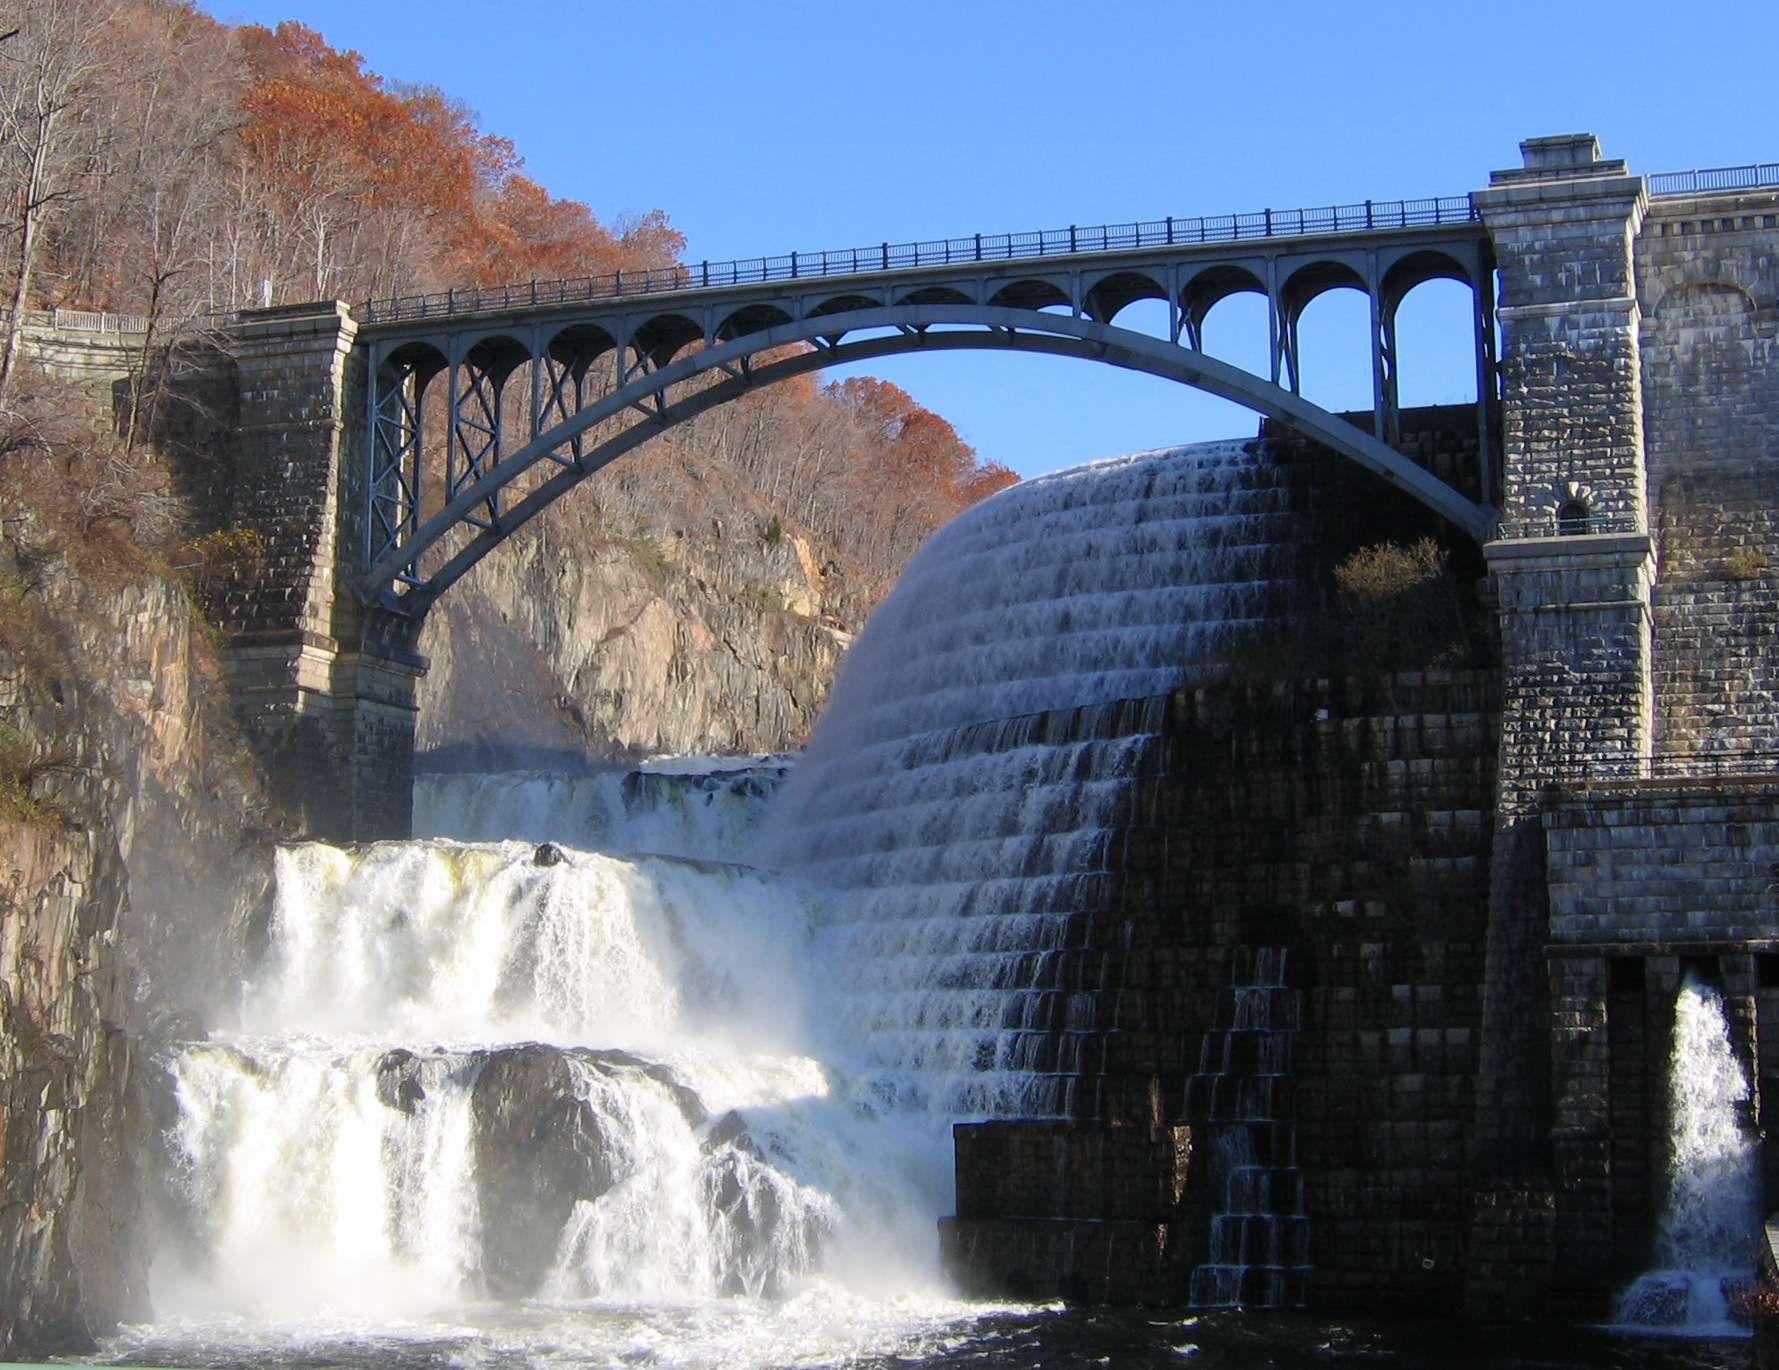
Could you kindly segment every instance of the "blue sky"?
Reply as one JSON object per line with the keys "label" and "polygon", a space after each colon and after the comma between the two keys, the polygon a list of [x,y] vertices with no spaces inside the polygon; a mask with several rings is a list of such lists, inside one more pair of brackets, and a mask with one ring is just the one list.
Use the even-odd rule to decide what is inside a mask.
{"label": "blue sky", "polygon": [[[1520,138],[1585,130],[1641,173],[1779,160],[1779,2],[1503,0],[1486,7],[1446,0],[1326,0],[1214,5],[1190,0],[963,0],[611,3],[606,0],[201,0],[217,18],[270,24],[295,18],[359,53],[384,77],[435,84],[479,111],[485,130],[513,138],[532,175],[555,194],[585,200],[606,221],[625,210],[665,209],[695,261],[943,236],[1465,192],[1486,183],[1489,169],[1517,164]],[[1075,361],[966,353],[881,360],[870,366],[952,420],[982,455],[1028,474],[1119,452],[1254,431],[1248,413],[1168,382]],[[1407,403],[1469,397],[1457,287],[1435,287],[1404,307],[1403,368]],[[1305,394],[1334,408],[1370,405],[1363,338],[1362,302],[1334,291],[1305,316]],[[1239,298],[1210,317],[1208,348],[1237,362],[1264,350]]]}

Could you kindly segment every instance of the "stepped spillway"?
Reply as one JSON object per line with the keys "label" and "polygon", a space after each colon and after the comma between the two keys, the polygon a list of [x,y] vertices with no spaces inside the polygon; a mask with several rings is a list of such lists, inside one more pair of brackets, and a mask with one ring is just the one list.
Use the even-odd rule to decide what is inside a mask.
{"label": "stepped spillway", "polygon": [[1297,612],[1304,586],[1305,530],[1284,471],[1253,444],[1225,443],[1159,451],[1060,472],[1009,489],[958,517],[924,545],[851,651],[809,749],[769,816],[759,858],[833,892],[832,958],[856,1007],[848,1022],[885,1095],[958,1117],[1053,1116],[1071,1111],[1070,1088],[1093,1048],[1095,969],[1066,953],[1081,946],[1112,888],[1117,831],[1132,821],[1135,785],[1164,764],[1158,743],[1167,692],[1217,672],[1248,636]]}

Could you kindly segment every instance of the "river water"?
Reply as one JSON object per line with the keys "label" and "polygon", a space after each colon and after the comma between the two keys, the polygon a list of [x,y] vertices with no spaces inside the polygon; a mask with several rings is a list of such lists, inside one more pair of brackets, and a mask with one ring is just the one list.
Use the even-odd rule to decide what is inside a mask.
{"label": "river water", "polygon": [[530,1370],[534,1367],[795,1368],[1053,1370],[1111,1366],[1124,1370],[1325,1370],[1329,1367],[1384,1367],[1390,1370],[1750,1370],[1753,1355],[1747,1343],[1626,1337],[1592,1329],[1536,1324],[1481,1328],[1444,1322],[1327,1320],[1294,1313],[1166,1315],[1137,1311],[965,1305],[933,1297],[882,1302],[808,1292],[772,1306],[735,1301],[678,1308],[529,1304],[465,1309],[450,1321],[261,1327],[221,1320],[130,1329],[104,1349],[105,1362],[149,1366],[362,1367],[366,1370]]}
{"label": "river water", "polygon": [[1154,760],[1160,698],[1298,603],[1302,537],[1276,471],[1236,444],[1136,457],[1026,483],[969,512],[930,542],[856,644],[808,755],[589,774],[427,777],[416,792],[416,840],[348,848],[306,843],[281,850],[263,955],[230,1020],[172,1052],[164,1234],[151,1271],[155,1322],[125,1329],[97,1359],[143,1365],[438,1367],[661,1366],[1732,1366],[1746,1363],[1745,1344],[1664,1341],[1550,1327],[1489,1331],[1228,1312],[1170,1315],[963,1303],[950,1296],[937,1265],[936,1218],[952,1211],[950,1125],[956,1119],[1064,1114],[1071,1063],[1053,1045],[1077,1008],[1046,988],[1046,966],[1108,887],[1111,838]]}

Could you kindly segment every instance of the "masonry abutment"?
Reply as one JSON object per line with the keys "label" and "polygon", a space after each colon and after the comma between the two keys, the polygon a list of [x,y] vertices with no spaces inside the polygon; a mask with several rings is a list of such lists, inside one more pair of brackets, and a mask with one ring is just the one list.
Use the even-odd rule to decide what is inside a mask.
{"label": "masonry abutment", "polygon": [[405,836],[410,829],[416,683],[426,668],[403,625],[367,619],[349,582],[351,540],[362,535],[353,516],[356,462],[350,460],[362,381],[351,374],[356,326],[345,304],[325,302],[245,313],[230,335],[241,397],[232,528],[250,537],[252,550],[221,599],[224,657],[237,712],[268,767],[275,794],[305,835],[339,839]]}
{"label": "masonry abutment", "polygon": [[[1471,1311],[1493,1317],[1533,1311],[1570,1245],[1555,1217],[1557,1186],[1592,1190],[1605,1184],[1604,1110],[1575,1110],[1574,1093],[1605,1070],[1603,1020],[1605,963],[1598,958],[1544,970],[1548,915],[1539,792],[1556,777],[1644,775],[1651,747],[1651,601],[1656,562],[1647,524],[1634,245],[1647,202],[1643,181],[1601,154],[1591,135],[1522,143],[1524,167],[1496,173],[1475,201],[1495,242],[1501,282],[1502,534],[1484,547],[1499,613],[1503,706],[1474,1145],[1477,1193],[1467,1298]],[[1588,510],[1587,533],[1564,532],[1561,518],[1579,504]]]}

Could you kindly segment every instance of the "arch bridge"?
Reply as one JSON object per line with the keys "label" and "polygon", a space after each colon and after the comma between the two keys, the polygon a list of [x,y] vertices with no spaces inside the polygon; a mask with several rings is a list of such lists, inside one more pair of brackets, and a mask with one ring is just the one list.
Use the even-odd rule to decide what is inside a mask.
{"label": "arch bridge", "polygon": [[[1685,446],[1715,394],[1693,381],[1699,338],[1722,338],[1723,406],[1744,427],[1718,444],[1724,454],[1760,448],[1759,357],[1778,307],[1764,274],[1779,216],[1779,171],[1765,166],[1642,178],[1602,155],[1591,135],[1565,135],[1522,143],[1524,161],[1469,196],[874,247],[374,302],[357,313],[334,302],[245,312],[228,331],[239,406],[230,524],[257,535],[254,553],[218,601],[234,698],[299,822],[313,835],[358,837],[404,833],[409,823],[420,624],[441,593],[551,501],[648,438],[758,387],[811,370],[901,353],[985,349],[1081,358],[1150,373],[1233,400],[1314,439],[1418,499],[1483,546],[1498,614],[1513,744],[1502,747],[1500,812],[1522,823],[1551,767],[1580,759],[1634,776],[1647,766],[1654,737],[1652,484],[1721,458]],[[1435,279],[1468,285],[1480,473],[1465,490],[1443,482],[1399,451],[1397,311],[1410,292]],[[1357,424],[1304,399],[1299,324],[1312,300],[1343,286],[1367,296],[1372,413]],[[1206,316],[1244,292],[1264,301],[1270,342],[1264,366],[1244,371],[1205,351]],[[1140,331],[1130,310],[1166,324]]]}
{"label": "arch bridge", "polygon": [[[366,374],[365,439],[353,461],[353,587],[373,614],[416,624],[439,595],[510,534],[591,473],[668,428],[759,386],[825,367],[902,353],[984,349],[1076,357],[1141,371],[1204,390],[1278,420],[1402,488],[1481,543],[1491,532],[1496,494],[1493,248],[1469,196],[960,239],[734,262],[372,302],[356,335]],[[1436,278],[1470,286],[1482,500],[1452,488],[1400,454],[1396,312],[1409,290]],[[1356,288],[1368,298],[1373,409],[1370,433],[1302,398],[1299,323],[1309,303],[1335,288]],[[1243,292],[1266,301],[1269,373],[1245,371],[1203,350],[1203,323],[1214,305]],[[1165,335],[1137,331],[1119,320],[1142,300],[1166,305]]]}
{"label": "arch bridge", "polygon": [[[1779,603],[1768,561],[1779,520],[1779,164],[1641,176],[1573,133],[1521,143],[1523,161],[1465,198],[876,248],[375,303],[357,318],[337,303],[247,313],[229,334],[240,403],[231,523],[260,535],[254,566],[221,599],[234,698],[295,818],[312,836],[398,836],[410,825],[418,626],[438,594],[554,498],[649,436],[757,386],[819,367],[917,350],[1010,349],[1104,361],[1196,386],[1277,418],[1408,491],[1481,542],[1497,621],[1499,710],[1480,982],[1474,1008],[1470,1215],[1456,1214],[1438,1241],[1467,1260],[1466,1306],[1479,1317],[1516,1317],[1606,1294],[1617,1260],[1648,1248],[1648,1172],[1642,1087],[1615,1095],[1642,1057],[1651,986],[1671,994],[1689,957],[1720,961],[1753,1042],[1771,1026],[1759,995],[1774,946],[1770,872],[1779,712],[1770,666]],[[1470,285],[1482,472],[1474,491],[1446,486],[1398,453],[1396,311],[1408,291],[1438,277]],[[1369,432],[1303,400],[1298,325],[1308,302],[1341,285],[1369,296],[1372,409]],[[1264,298],[1272,347],[1260,374],[1227,366],[1202,348],[1206,314],[1240,291]],[[1165,305],[1166,327],[1153,334],[1127,327],[1124,312],[1146,299]],[[1401,1296],[1427,1298],[1426,1262],[1401,1267]],[[1701,850],[1724,878],[1699,881]]]}

